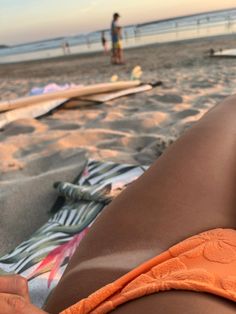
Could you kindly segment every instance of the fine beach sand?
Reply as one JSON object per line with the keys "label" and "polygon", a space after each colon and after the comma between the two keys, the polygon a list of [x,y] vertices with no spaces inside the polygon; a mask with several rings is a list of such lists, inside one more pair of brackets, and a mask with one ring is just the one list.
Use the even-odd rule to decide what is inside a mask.
{"label": "fine beach sand", "polygon": [[0,249],[2,255],[28,236],[48,218],[48,211],[56,198],[52,189],[53,181],[60,180],[72,181],[79,173],[86,157],[95,159],[129,163],[150,164],[187,128],[196,121],[215,104],[236,91],[236,59],[215,59],[207,57],[206,51],[212,48],[236,48],[236,36],[227,36],[138,48],[126,51],[126,66],[110,66],[109,57],[99,54],[87,56],[71,56],[57,59],[8,65],[0,65],[0,100],[13,99],[27,94],[32,87],[45,85],[54,82],[58,84],[72,83],[77,84],[89,84],[109,81],[112,75],[117,75],[122,80],[130,79],[130,74],[135,65],[141,65],[143,72],[142,81],[147,82],[161,80],[163,85],[148,92],[122,98],[103,104],[86,105],[78,102],[78,107],[71,109],[60,109],[41,119],[24,119],[8,124],[0,134],[0,200],[1,204],[0,235],[3,243]]}

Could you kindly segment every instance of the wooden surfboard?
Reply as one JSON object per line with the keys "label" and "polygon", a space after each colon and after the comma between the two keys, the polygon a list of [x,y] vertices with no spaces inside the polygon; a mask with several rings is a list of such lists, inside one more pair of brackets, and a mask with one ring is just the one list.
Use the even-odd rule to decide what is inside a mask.
{"label": "wooden surfboard", "polygon": [[0,102],[0,112],[11,110],[23,107],[29,106],[51,100],[66,99],[96,94],[109,92],[127,89],[131,88],[136,87],[140,85],[140,81],[127,81],[111,83],[96,84],[88,86],[81,87],[68,89],[68,90],[52,92],[51,93],[33,96],[24,97],[19,99]]}
{"label": "wooden surfboard", "polygon": [[114,92],[97,94],[86,96],[79,97],[80,99],[85,100],[102,103],[118,98],[129,95],[147,91],[151,90],[153,88],[150,84],[147,84],[132,88],[131,88],[124,90]]}

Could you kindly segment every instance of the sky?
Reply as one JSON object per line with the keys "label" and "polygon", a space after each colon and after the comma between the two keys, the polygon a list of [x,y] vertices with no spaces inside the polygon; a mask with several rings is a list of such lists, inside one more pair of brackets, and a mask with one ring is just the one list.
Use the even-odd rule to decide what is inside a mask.
{"label": "sky", "polygon": [[112,14],[116,11],[120,13],[122,17],[120,21],[122,25],[134,24],[177,16],[236,7],[236,0],[225,0],[223,1],[211,0],[123,0],[0,0],[0,44],[17,44],[26,42],[37,41],[43,39],[74,35],[82,33],[86,33],[97,30],[109,28]]}

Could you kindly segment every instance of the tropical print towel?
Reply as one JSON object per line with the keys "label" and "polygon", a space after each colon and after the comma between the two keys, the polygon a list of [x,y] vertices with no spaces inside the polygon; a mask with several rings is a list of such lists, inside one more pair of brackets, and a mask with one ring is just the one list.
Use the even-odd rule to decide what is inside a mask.
{"label": "tropical print towel", "polygon": [[129,184],[140,176],[147,168],[147,167],[96,161],[91,160],[87,164],[83,172],[74,184],[66,182],[57,182],[54,186],[57,190],[59,194],[65,198],[65,202],[61,209],[54,214],[45,225],[35,232],[29,240],[25,241],[10,253],[0,258],[0,272],[17,273],[27,278],[29,282],[29,286],[32,302],[39,307],[43,306],[47,297],[51,291],[57,284],[63,273],[70,259],[85,235],[98,216],[108,203],[117,195]]}

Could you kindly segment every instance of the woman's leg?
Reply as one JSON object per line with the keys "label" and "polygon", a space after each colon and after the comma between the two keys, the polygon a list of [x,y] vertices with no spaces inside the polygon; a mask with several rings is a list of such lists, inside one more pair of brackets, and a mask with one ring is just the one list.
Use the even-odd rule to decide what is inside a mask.
{"label": "woman's leg", "polygon": [[[75,254],[56,290],[48,302],[47,309],[50,313],[56,313],[83,298],[102,286],[116,279],[141,263],[165,250],[184,239],[203,231],[219,227],[236,228],[235,214],[236,178],[235,168],[236,154],[236,97],[231,97],[208,113],[194,126],[165,152],[144,175],[131,185],[104,210]],[[215,314],[233,314],[233,303],[220,298],[199,293],[183,292],[165,292],[132,302],[115,311],[120,314],[133,313],[148,313],[145,308],[153,308],[155,313],[161,314],[190,312],[194,313],[209,313],[214,310]],[[193,312],[193,306],[198,309]]]}

